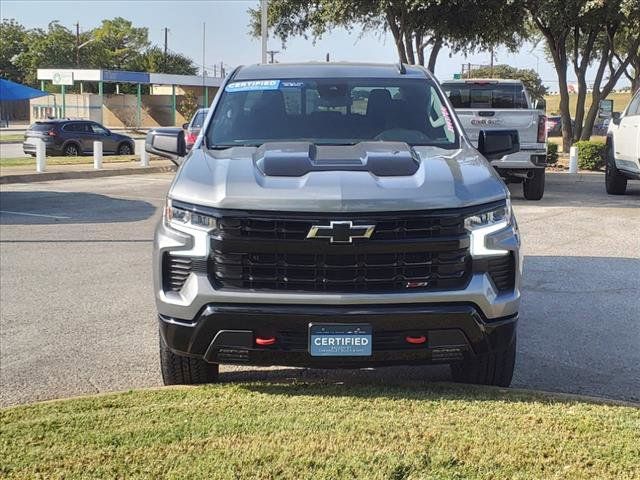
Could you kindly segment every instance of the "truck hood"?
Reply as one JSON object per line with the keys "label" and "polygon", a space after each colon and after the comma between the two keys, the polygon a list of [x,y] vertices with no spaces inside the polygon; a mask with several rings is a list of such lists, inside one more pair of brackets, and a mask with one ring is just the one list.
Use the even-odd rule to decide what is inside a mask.
{"label": "truck hood", "polygon": [[[275,148],[235,147],[223,150],[208,150],[201,147],[191,151],[180,168],[168,194],[171,198],[189,203],[223,209],[235,209],[265,211],[346,212],[405,211],[463,207],[486,203],[507,198],[508,190],[493,168],[476,150],[467,146],[456,150],[451,150],[422,146],[400,148],[397,143],[389,143],[385,153],[385,142],[376,142],[377,146],[366,148],[361,163],[354,159],[358,165],[367,164],[367,154],[372,165],[386,153],[391,162],[396,154],[406,168],[390,173],[384,169],[360,167],[354,170],[344,166],[355,149],[349,146],[330,147],[336,168],[332,168],[323,147],[312,147],[312,152],[317,148],[317,157],[310,161],[312,167],[288,175],[279,172],[278,165],[265,168],[265,160],[273,151],[282,153],[282,149]],[[415,169],[407,164],[412,158],[415,163]]]}

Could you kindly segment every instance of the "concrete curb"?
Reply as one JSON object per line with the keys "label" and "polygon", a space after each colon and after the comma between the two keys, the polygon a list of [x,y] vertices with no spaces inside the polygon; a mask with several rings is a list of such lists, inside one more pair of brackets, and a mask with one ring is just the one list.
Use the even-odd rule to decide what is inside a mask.
{"label": "concrete curb", "polygon": [[[506,395],[515,394],[530,395],[544,401],[577,402],[598,405],[634,408],[640,408],[640,403],[628,400],[613,399],[602,397],[522,388],[510,388],[490,386],[466,385],[470,387],[477,387],[481,389],[492,390]],[[94,394],[76,395],[40,400],[32,402],[14,404],[0,407],[0,411],[6,411],[13,408],[24,406],[30,406],[42,404],[60,403],[70,400],[81,400],[133,393],[148,392],[167,390],[189,390],[207,387],[203,385],[174,385],[172,386],[155,386],[143,388],[136,388],[123,390],[103,391]],[[456,383],[438,381],[422,383],[421,386],[427,385],[440,385],[456,387],[462,386]],[[400,383],[393,383],[389,386],[403,387],[408,386]],[[240,386],[248,382],[232,382]],[[324,384],[320,380],[317,384]],[[273,383],[268,381],[264,383]]]}
{"label": "concrete curb", "polygon": [[96,178],[114,176],[144,174],[161,173],[174,172],[177,167],[169,165],[164,166],[134,167],[114,169],[75,171],[47,172],[43,173],[32,173],[0,175],[0,184],[28,183],[58,180],[75,179]]}

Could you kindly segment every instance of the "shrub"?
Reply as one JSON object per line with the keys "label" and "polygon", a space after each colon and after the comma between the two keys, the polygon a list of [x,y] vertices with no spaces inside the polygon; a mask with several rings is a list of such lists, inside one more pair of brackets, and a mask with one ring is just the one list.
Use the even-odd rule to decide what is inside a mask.
{"label": "shrub", "polygon": [[605,166],[605,157],[606,147],[604,142],[598,141],[580,141],[573,144],[578,150],[578,166],[580,169],[591,170],[598,170]]}
{"label": "shrub", "polygon": [[551,142],[547,142],[547,152],[546,161],[549,165],[557,163],[558,159],[558,144]]}

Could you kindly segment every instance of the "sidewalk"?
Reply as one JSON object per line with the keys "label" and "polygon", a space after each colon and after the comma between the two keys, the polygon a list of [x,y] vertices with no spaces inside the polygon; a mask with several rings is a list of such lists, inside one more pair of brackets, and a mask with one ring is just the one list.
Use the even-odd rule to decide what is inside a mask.
{"label": "sidewalk", "polygon": [[101,170],[95,170],[92,164],[54,165],[48,165],[45,172],[41,173],[37,173],[34,166],[18,166],[4,167],[0,168],[0,184],[22,183],[81,178],[95,178],[111,176],[171,172],[175,171],[176,167],[171,161],[162,159],[163,160],[151,160],[149,168],[141,166],[139,161],[110,163],[103,163]]}

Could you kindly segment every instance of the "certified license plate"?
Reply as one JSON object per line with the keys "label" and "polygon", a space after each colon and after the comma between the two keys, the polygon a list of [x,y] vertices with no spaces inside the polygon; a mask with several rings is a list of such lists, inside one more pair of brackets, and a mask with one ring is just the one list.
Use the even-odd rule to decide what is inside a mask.
{"label": "certified license plate", "polygon": [[309,351],[312,356],[370,356],[372,352],[372,327],[368,324],[310,324],[309,329]]}

